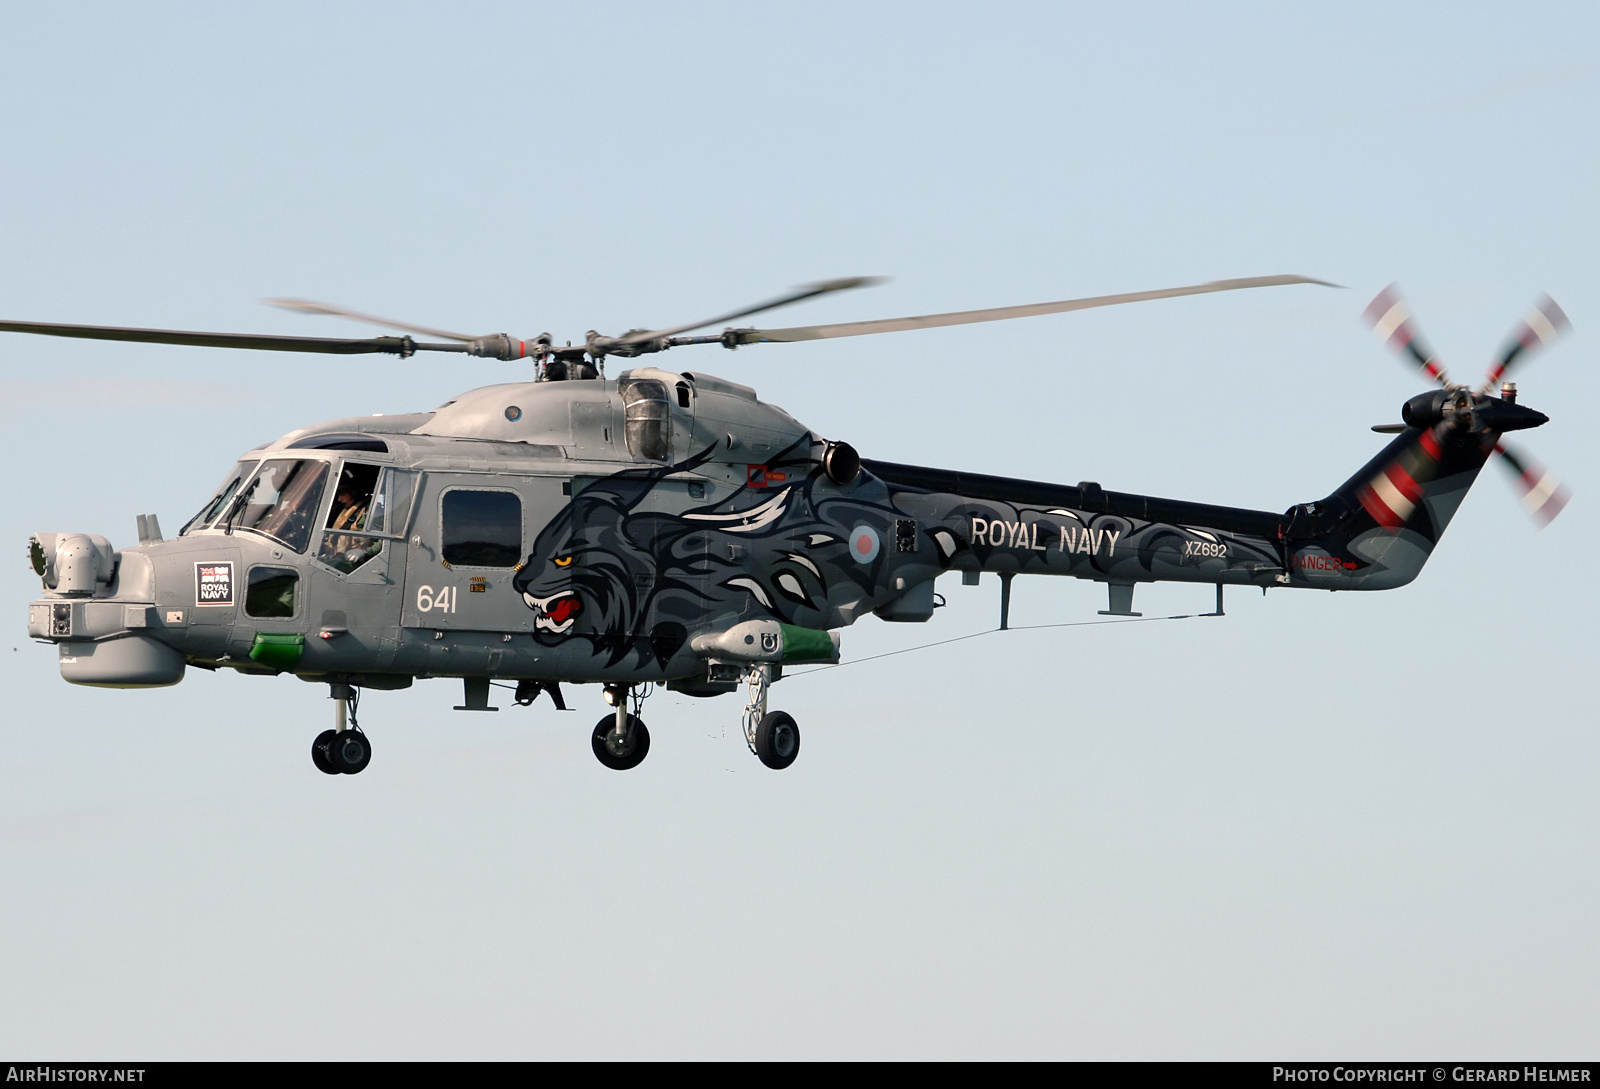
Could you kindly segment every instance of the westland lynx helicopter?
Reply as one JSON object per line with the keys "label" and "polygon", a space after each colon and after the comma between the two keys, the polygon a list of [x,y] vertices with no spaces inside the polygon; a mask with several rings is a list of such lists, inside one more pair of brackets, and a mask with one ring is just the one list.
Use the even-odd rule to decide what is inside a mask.
{"label": "westland lynx helicopter", "polygon": [[1109,616],[1131,616],[1136,585],[1161,580],[1215,584],[1245,586],[1382,591],[1414,580],[1488,457],[1498,452],[1515,471],[1530,512],[1548,521],[1566,500],[1555,479],[1501,442],[1503,433],[1542,425],[1548,417],[1520,404],[1505,373],[1568,324],[1553,301],[1541,299],[1476,389],[1454,383],[1418,338],[1404,303],[1389,289],[1367,311],[1380,334],[1441,387],[1406,401],[1391,442],[1328,497],[1275,513],[1055,484],[861,459],[849,443],[825,439],[746,386],[701,372],[640,366],[606,379],[604,364],[688,345],[792,342],[1007,319],[1202,293],[1321,281],[1279,275],[1027,306],[833,325],[684,334],[869,281],[832,280],[705,322],[556,346],[551,337],[467,336],[285,299],[282,306],[383,324],[408,335],[339,339],[0,322],[0,330],[69,337],[334,354],[448,352],[534,363],[534,380],[476,388],[427,413],[341,419],[302,428],[244,454],[175,539],[164,539],[153,514],[138,517],[138,544],[116,551],[105,537],[81,533],[35,533],[28,550],[46,593],[29,607],[29,635],[58,645],[63,679],[84,686],[145,687],[176,684],[189,666],[273,675],[285,672],[330,686],[336,724],[313,741],[313,763],[326,774],[362,772],[372,752],[355,714],[361,689],[406,689],[420,676],[463,679],[463,710],[486,711],[497,678],[526,706],[543,693],[565,710],[562,683],[599,683],[613,709],[592,730],[593,753],[609,769],[637,767],[651,745],[638,705],[652,683],[698,697],[746,690],[743,723],[748,746],[768,768],[788,768],[799,752],[800,732],[791,715],[768,709],[769,688],[787,665],[839,661],[839,629],[870,613],[892,622],[926,622],[935,612],[937,575],[998,573],[1003,627],[1015,574],[1063,575],[1106,584]]}

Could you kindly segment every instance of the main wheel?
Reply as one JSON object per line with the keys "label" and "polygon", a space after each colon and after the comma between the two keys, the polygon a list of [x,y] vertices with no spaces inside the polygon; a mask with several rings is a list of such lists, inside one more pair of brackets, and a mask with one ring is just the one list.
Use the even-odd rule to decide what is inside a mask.
{"label": "main wheel", "polygon": [[338,773],[357,774],[367,766],[371,758],[371,746],[363,734],[353,729],[336,732],[329,749],[330,762]]}
{"label": "main wheel", "polygon": [[776,770],[788,768],[797,757],[800,746],[800,733],[794,719],[787,712],[777,711],[765,715],[758,725],[755,734],[755,746],[758,757],[765,766]]}
{"label": "main wheel", "polygon": [[625,742],[614,735],[616,714],[610,714],[600,720],[592,733],[592,743],[595,756],[603,765],[614,770],[628,770],[640,765],[649,751],[650,737],[644,723],[632,714],[628,715],[629,733]]}
{"label": "main wheel", "polygon": [[330,729],[324,731],[315,738],[312,747],[312,759],[315,766],[318,770],[330,775],[340,774],[339,769],[334,766],[330,753],[332,744],[337,735],[337,731]]}

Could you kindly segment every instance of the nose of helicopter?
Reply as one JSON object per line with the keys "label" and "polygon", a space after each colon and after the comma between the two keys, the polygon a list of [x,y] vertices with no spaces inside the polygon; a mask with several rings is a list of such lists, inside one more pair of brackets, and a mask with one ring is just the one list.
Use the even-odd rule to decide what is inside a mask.
{"label": "nose of helicopter", "polygon": [[98,535],[36,533],[29,539],[29,564],[40,577],[47,596],[29,605],[29,636],[57,644],[60,675],[70,683],[103,687],[158,687],[178,683],[185,673],[185,656],[158,637],[152,564],[137,548],[114,552],[108,541]]}

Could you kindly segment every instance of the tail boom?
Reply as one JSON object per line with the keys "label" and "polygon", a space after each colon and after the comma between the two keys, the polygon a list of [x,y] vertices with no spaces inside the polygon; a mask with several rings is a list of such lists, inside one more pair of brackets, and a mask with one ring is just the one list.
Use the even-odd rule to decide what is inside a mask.
{"label": "tail boom", "polygon": [[866,460],[861,465],[889,488],[896,508],[912,516],[934,543],[945,569],[1068,576],[1118,584],[1163,581],[1354,590],[1389,589],[1407,584],[1417,576],[1493,448],[1492,436],[1462,436],[1410,429],[1397,438],[1327,498],[1276,513],[1108,491],[1088,482],[1071,486]]}

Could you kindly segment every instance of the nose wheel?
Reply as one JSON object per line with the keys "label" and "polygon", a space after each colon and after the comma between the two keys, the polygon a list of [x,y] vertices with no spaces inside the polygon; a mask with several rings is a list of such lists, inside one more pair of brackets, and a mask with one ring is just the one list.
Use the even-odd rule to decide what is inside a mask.
{"label": "nose wheel", "polygon": [[357,774],[366,768],[372,756],[371,745],[356,721],[355,712],[359,696],[356,690],[347,684],[331,683],[329,696],[336,700],[336,728],[321,732],[313,742],[311,755],[314,766],[327,775]]}

